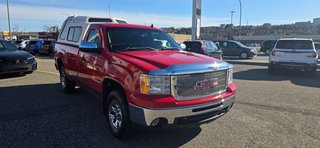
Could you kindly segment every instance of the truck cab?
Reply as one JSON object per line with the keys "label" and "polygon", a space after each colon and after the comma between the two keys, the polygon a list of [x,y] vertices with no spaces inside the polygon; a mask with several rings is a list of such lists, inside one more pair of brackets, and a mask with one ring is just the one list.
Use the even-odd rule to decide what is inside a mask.
{"label": "truck cab", "polygon": [[229,111],[232,107],[235,100],[236,87],[233,81],[233,66],[225,62],[200,54],[183,51],[177,43],[166,33],[159,29],[149,26],[145,26],[129,24],[122,24],[115,22],[90,22],[90,17],[82,17],[82,21],[75,17],[69,17],[63,26],[62,31],[56,44],[54,53],[55,65],[60,74],[61,88],[66,93],[72,93],[76,85],[88,91],[95,96],[102,100],[103,111],[106,116],[109,128],[113,135],[118,138],[122,138],[128,135],[132,127],[138,126],[159,128],[166,127],[198,125],[212,121],[220,117]]}

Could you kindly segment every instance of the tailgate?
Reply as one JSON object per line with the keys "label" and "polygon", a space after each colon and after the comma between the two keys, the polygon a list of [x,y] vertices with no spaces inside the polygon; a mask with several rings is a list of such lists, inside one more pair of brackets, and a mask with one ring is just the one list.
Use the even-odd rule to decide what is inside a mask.
{"label": "tailgate", "polygon": [[280,61],[287,62],[304,63],[308,63],[312,62],[314,58],[313,55],[314,52],[311,50],[275,50],[275,57]]}

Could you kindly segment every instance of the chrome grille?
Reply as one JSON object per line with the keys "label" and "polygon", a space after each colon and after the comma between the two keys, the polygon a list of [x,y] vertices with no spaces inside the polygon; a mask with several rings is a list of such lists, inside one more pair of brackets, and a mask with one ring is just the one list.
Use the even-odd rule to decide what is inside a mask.
{"label": "chrome grille", "polygon": [[227,70],[223,70],[225,71],[220,71],[205,73],[195,74],[185,75],[173,76],[172,79],[172,91],[173,95],[176,99],[177,100],[190,100],[212,96],[226,91],[227,85]]}

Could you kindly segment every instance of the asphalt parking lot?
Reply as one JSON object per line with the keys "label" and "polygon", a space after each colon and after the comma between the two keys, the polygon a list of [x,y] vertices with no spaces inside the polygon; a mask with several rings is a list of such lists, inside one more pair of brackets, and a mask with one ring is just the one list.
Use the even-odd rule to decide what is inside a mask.
{"label": "asphalt parking lot", "polygon": [[52,59],[41,57],[37,59],[39,65],[38,70],[32,74],[24,76],[1,76],[0,81],[0,147],[7,147],[181,147],[297,147],[320,147],[320,70],[316,78],[310,78],[299,72],[283,72],[272,76],[267,74],[267,68],[262,66],[235,64],[234,78],[238,88],[237,99],[233,109],[229,113],[215,121],[197,128],[149,130],[134,131],[134,136],[126,141],[120,141],[116,139],[108,132],[105,119],[103,115],[101,102],[80,88],[74,94],[66,95],[60,90],[58,73],[54,68]]}

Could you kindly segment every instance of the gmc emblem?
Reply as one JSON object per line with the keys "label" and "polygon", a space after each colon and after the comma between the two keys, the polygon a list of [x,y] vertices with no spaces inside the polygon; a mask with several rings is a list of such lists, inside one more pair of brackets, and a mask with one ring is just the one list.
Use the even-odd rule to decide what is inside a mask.
{"label": "gmc emblem", "polygon": [[218,78],[210,78],[212,79],[207,79],[199,81],[198,80],[194,86],[194,90],[198,90],[209,89],[207,88],[218,86],[219,82],[218,84]]}

